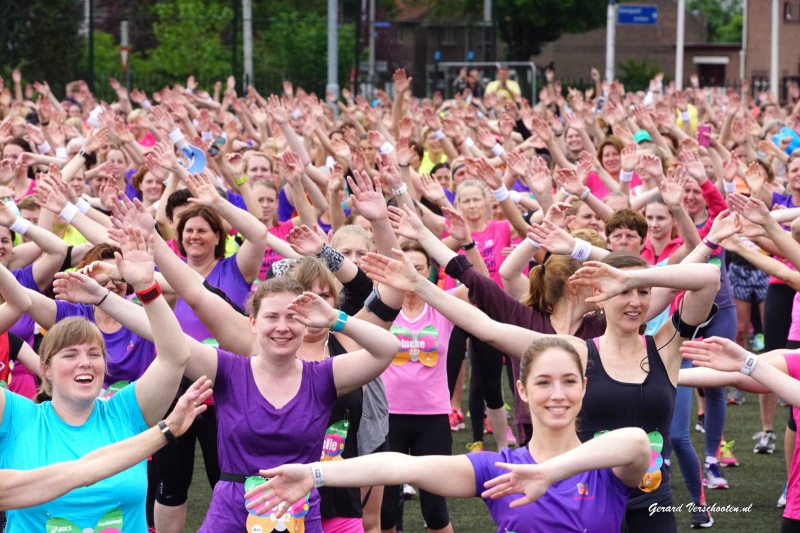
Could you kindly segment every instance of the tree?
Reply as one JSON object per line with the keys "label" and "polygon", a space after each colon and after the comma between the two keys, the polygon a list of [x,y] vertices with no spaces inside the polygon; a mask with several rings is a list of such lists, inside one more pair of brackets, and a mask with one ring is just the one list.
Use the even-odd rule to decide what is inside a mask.
{"label": "tree", "polygon": [[687,0],[686,6],[688,10],[698,11],[706,15],[708,38],[710,42],[723,42],[732,43],[741,42],[742,22],[742,0]]}

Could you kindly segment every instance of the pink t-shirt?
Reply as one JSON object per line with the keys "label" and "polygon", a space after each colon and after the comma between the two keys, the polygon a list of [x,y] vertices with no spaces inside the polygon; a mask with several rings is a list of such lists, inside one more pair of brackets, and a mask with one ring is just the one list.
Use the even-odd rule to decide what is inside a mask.
{"label": "pink t-shirt", "polygon": [[787,340],[792,341],[800,341],[800,293],[796,293],[793,300],[791,315],[791,325],[788,333]]}
{"label": "pink t-shirt", "polygon": [[[511,245],[511,228],[510,223],[506,220],[489,220],[485,229],[479,232],[473,232],[471,235],[475,243],[478,250],[481,254],[486,265],[491,278],[501,287],[503,286],[499,273],[499,269],[506,257],[502,254],[503,248]],[[455,287],[457,282],[448,276],[445,280],[445,289],[451,289]],[[459,254],[465,255],[464,250],[459,250]]]}
{"label": "pink t-shirt", "polygon": [[449,414],[451,409],[447,377],[447,351],[453,323],[425,303],[421,314],[411,320],[402,310],[390,330],[401,342],[401,347],[391,364],[381,376],[384,383],[390,414],[430,415]]}
{"label": "pink t-shirt", "polygon": [[[258,276],[261,281],[264,281],[266,274],[273,263],[283,259],[283,257],[267,246],[266,251]],[[268,229],[269,233],[277,237],[282,240],[286,241],[286,237],[293,228],[293,224],[291,219],[290,219]]]}
{"label": "pink t-shirt", "polygon": [[[586,185],[590,190],[592,194],[603,201],[610,191],[609,190],[596,172],[592,171],[587,175]],[[632,191],[642,184],[641,180],[638,175],[634,173],[630,186]]]}
{"label": "pink t-shirt", "polygon": [[[790,519],[796,520],[800,520],[800,433],[796,439],[796,447],[792,457],[788,483],[787,496],[787,501],[783,516]],[[790,353],[784,355],[789,375],[793,378],[800,380],[800,353]],[[796,407],[793,411],[794,420],[796,424],[800,424],[800,411]]]}

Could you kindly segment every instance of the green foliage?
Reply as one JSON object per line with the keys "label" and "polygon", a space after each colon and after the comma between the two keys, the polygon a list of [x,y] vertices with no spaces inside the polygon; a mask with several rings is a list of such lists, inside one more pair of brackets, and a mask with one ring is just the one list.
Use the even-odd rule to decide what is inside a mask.
{"label": "green foliage", "polygon": [[[299,17],[295,14],[281,13],[270,21],[269,26],[263,30],[254,45],[254,57],[259,58],[254,63],[254,76],[258,79],[265,77],[275,80],[287,79],[309,91],[315,91],[321,95],[327,82],[327,20],[323,17]],[[354,54],[355,29],[353,24],[345,24],[339,26],[338,35],[339,82],[343,87],[347,84]],[[275,90],[279,87],[268,87]]]}
{"label": "green foliage", "polygon": [[646,90],[649,85],[650,80],[658,73],[662,71],[658,64],[645,55],[642,59],[631,59],[627,61],[620,62],[618,65],[623,74],[619,79],[625,86],[628,91]]}
{"label": "green foliage", "polygon": [[741,43],[742,19],[741,15],[742,9],[742,0],[687,0],[686,5],[687,9],[705,14],[707,23],[708,38],[710,42]]}
{"label": "green foliage", "polygon": [[0,60],[4,75],[8,76],[12,68],[20,68],[25,81],[46,80],[54,91],[63,91],[64,85],[82,74],[74,71],[86,49],[83,40],[79,34],[79,29],[82,19],[83,2],[78,0],[2,0],[0,4]]}

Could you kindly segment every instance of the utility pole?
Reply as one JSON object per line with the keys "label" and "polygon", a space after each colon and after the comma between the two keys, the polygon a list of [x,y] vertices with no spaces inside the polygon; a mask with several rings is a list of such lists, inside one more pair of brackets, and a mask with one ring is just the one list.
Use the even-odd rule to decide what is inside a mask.
{"label": "utility pole", "polygon": [[606,55],[605,80],[610,83],[614,81],[615,69],[615,41],[616,19],[616,15],[615,0],[608,0],[607,17]]}
{"label": "utility pole", "polygon": [[770,91],[775,95],[778,100],[781,96],[779,84],[778,62],[779,56],[778,46],[779,28],[779,7],[778,0],[772,0],[771,35],[771,50],[770,73]]}
{"label": "utility pole", "polygon": [[243,54],[244,66],[243,87],[245,91],[248,87],[254,85],[253,74],[252,41],[252,7],[251,0],[242,0],[243,34]]}
{"label": "utility pole", "polygon": [[683,90],[684,65],[685,15],[685,0],[678,0],[676,48],[675,78],[676,90]]}
{"label": "utility pole", "polygon": [[327,45],[328,49],[327,80],[326,92],[332,93],[333,97],[337,99],[339,94],[338,75],[338,0],[328,0],[327,4],[328,28],[328,41]]}

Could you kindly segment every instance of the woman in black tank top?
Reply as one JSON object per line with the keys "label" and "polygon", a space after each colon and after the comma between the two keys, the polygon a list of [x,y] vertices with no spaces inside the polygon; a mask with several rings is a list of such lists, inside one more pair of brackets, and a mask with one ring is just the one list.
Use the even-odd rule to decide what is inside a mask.
{"label": "woman in black tank top", "polygon": [[[604,431],[633,426],[641,427],[650,434],[652,448],[658,451],[648,473],[631,496],[622,531],[677,531],[677,526],[671,510],[672,496],[660,454],[663,443],[667,440],[681,359],[679,349],[682,339],[694,336],[698,326],[707,322],[719,284],[719,268],[706,264],[682,264],[650,269],[639,256],[628,252],[612,252],[601,262],[589,262],[572,277],[571,283],[589,301],[597,303],[606,316],[606,332],[597,339],[586,341],[570,336],[560,336],[574,345],[583,362],[590,361],[587,371],[587,398],[579,418],[581,440],[587,440]],[[403,263],[371,254],[364,261],[365,270],[373,279],[406,290],[411,290],[457,325],[507,354],[519,358],[531,342],[543,337],[541,333],[494,321],[467,303],[449,295],[417,274],[406,258]],[[650,289],[657,286],[686,291],[680,306],[680,314],[664,324],[655,336],[645,338],[640,335],[650,303]],[[654,504],[659,512],[649,512]],[[586,289],[593,288],[594,296]]]}

